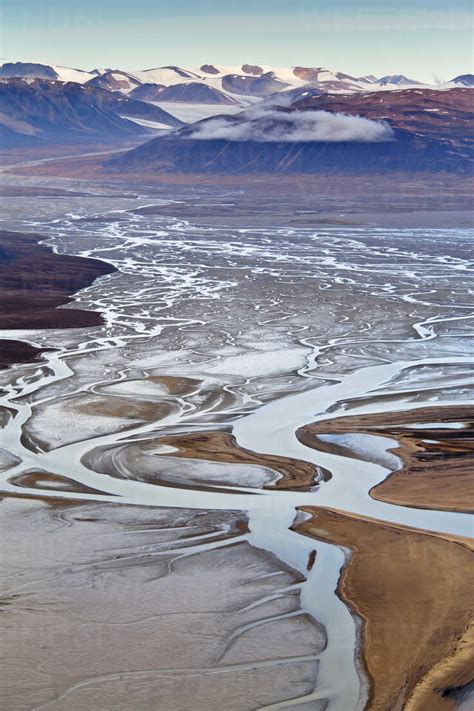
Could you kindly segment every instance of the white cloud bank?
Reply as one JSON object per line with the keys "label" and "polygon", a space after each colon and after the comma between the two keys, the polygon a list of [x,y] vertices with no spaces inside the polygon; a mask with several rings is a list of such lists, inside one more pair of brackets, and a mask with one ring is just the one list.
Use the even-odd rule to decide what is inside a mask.
{"label": "white cloud bank", "polygon": [[239,120],[220,118],[211,119],[196,127],[187,137],[200,140],[217,140],[271,142],[356,142],[373,143],[393,140],[393,129],[385,122],[372,120],[359,116],[352,116],[324,111],[300,111],[288,112],[272,108],[258,109],[254,108],[244,113],[244,120]]}

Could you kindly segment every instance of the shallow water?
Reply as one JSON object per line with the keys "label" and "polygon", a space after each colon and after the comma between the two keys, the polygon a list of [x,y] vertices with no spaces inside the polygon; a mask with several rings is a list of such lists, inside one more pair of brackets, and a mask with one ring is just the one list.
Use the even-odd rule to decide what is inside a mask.
{"label": "shallow water", "polygon": [[[304,537],[290,529],[300,506],[323,506],[429,531],[469,536],[473,521],[465,514],[400,507],[374,500],[367,492],[391,472],[380,463],[380,451],[392,445],[378,437],[364,436],[367,458],[354,459],[305,447],[294,435],[300,426],[340,415],[408,409],[434,404],[472,404],[473,261],[469,259],[469,233],[465,230],[393,230],[377,228],[290,228],[272,224],[272,210],[263,208],[258,228],[245,228],[179,218],[181,201],[136,192],[127,197],[64,198],[60,204],[37,198],[18,203],[4,227],[43,234],[56,251],[103,259],[113,264],[119,272],[100,279],[76,296],[76,306],[102,311],[106,324],[90,331],[1,333],[1,338],[21,336],[35,344],[56,347],[37,365],[19,366],[1,375],[4,391],[0,404],[15,417],[9,417],[2,434],[2,447],[17,460],[1,474],[3,491],[38,496],[38,488],[14,483],[24,471],[45,471],[96,490],[94,494],[47,488],[47,497],[209,511],[242,511],[248,518],[248,533],[243,536],[252,546],[267,552],[304,577],[300,587],[300,608],[325,627],[328,645],[313,658],[319,662],[315,689],[296,697],[287,694],[263,709],[285,708],[323,700],[331,711],[363,708],[368,692],[359,661],[359,622],[334,592],[348,552],[338,547]],[[328,469],[332,476],[309,491],[256,489],[248,471],[239,486],[238,465],[221,464],[225,486],[209,477],[206,487],[186,484],[186,459],[177,485],[143,482],[130,461],[124,466],[117,454],[125,444],[142,444],[163,435],[213,430],[232,432],[240,446],[252,452],[294,458]],[[181,395],[151,387],[149,377],[185,378],[193,384]],[[137,402],[167,403],[169,409],[158,416],[123,416],[124,409]],[[122,478],[90,467],[104,454],[121,469]],[[193,555],[227,543],[206,539],[192,547]],[[175,216],[159,214],[162,205],[175,206]],[[316,550],[316,564],[308,572],[308,560]],[[149,456],[158,458],[171,452],[155,450]],[[222,203],[233,195],[214,197]]]}

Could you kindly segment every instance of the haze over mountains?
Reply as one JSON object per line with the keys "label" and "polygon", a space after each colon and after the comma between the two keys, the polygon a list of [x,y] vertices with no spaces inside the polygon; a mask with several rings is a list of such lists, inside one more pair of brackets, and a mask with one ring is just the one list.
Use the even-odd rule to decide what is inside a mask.
{"label": "haze over mountains", "polygon": [[0,139],[4,147],[83,143],[122,145],[131,141],[144,144],[107,164],[107,169],[159,172],[314,172],[332,170],[356,172],[385,172],[391,170],[469,172],[472,166],[473,74],[464,74],[443,85],[429,86],[403,75],[356,77],[329,69],[301,67],[286,68],[254,65],[226,66],[209,64],[188,68],[171,66],[132,72],[109,68],[86,71],[38,63],[17,62],[0,65]]}

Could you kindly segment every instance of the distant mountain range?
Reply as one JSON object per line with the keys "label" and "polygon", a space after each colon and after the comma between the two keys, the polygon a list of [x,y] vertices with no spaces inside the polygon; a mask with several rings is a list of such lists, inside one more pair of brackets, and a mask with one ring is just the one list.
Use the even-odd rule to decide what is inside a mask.
{"label": "distant mountain range", "polygon": [[[3,63],[0,67],[0,79],[18,78],[81,83],[103,89],[127,94],[137,90],[145,84],[148,88],[148,96],[153,96],[153,101],[212,103],[241,102],[248,98],[264,97],[274,93],[307,87],[324,92],[345,93],[390,90],[419,86],[430,86],[401,74],[378,77],[371,75],[359,77],[324,68],[300,67],[287,68],[264,65],[245,64],[238,66],[227,66],[208,64],[191,67],[168,66],[131,72],[116,68],[95,69],[88,72],[76,69],[32,62]],[[474,85],[474,75],[466,74],[454,78],[450,81],[433,88],[449,88]],[[149,87],[154,85],[158,88],[153,93]]]}
{"label": "distant mountain range", "polygon": [[107,163],[107,170],[158,172],[276,173],[329,171],[378,172],[398,170],[468,172],[472,169],[473,74],[459,75],[445,85],[430,87],[403,75],[357,77],[323,68],[298,67],[286,68],[246,64],[236,67],[207,64],[189,68],[171,66],[132,72],[108,68],[88,72],[39,63],[16,62],[0,65],[0,139],[4,147],[102,143],[119,147],[132,142],[144,144]]}
{"label": "distant mountain range", "polygon": [[363,94],[341,95],[322,94],[296,100],[289,106],[260,105],[236,115],[209,118],[150,141],[108,162],[106,169],[145,173],[159,172],[202,173],[313,173],[322,172],[379,173],[393,171],[471,173],[474,154],[472,96],[469,88],[440,91],[425,89],[407,89],[394,92],[374,92]]}

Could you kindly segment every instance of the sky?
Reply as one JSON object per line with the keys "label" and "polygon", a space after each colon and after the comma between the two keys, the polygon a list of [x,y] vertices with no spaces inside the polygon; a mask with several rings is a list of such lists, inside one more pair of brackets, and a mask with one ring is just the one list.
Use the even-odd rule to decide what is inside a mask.
{"label": "sky", "polygon": [[169,65],[191,66],[206,63],[237,65],[248,63],[288,66],[327,67],[357,75],[401,73],[428,82],[444,81],[472,70],[472,0],[116,0],[0,0],[0,61],[37,61],[85,69],[107,67],[134,70]]}

